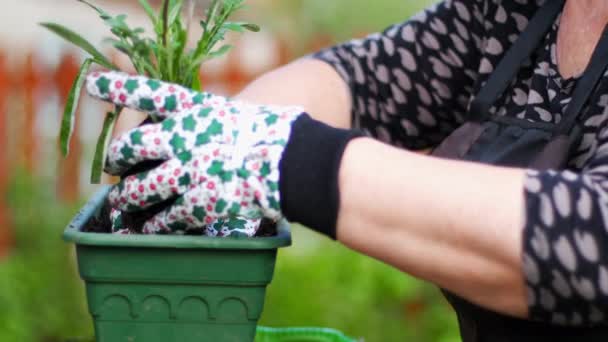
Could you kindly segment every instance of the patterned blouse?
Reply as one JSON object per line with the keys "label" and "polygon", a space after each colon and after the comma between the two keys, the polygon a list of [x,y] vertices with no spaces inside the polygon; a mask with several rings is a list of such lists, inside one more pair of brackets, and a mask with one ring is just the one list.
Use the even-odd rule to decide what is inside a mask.
{"label": "patterned blouse", "polygon": [[[469,104],[508,49],[524,29],[543,0],[444,0],[406,21],[364,39],[350,41],[319,52],[314,56],[333,65],[349,86],[352,94],[354,124],[379,140],[408,149],[423,149],[435,146],[465,120]],[[528,171],[524,190],[526,217],[523,245],[525,250],[522,261],[528,292],[529,312],[533,320],[574,326],[603,324],[608,321],[608,197],[608,74],[605,75],[580,120],[584,137],[571,156],[566,170],[552,171]],[[534,122],[559,123],[569,103],[577,78],[565,79],[559,75],[556,60],[556,41],[560,18],[559,16],[536,54],[522,67],[511,85],[491,110],[496,115],[516,117]]]}

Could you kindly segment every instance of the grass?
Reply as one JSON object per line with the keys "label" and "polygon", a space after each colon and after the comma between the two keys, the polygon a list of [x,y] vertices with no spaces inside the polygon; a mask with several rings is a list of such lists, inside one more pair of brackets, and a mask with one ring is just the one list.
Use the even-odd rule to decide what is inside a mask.
{"label": "grass", "polygon": [[293,227],[294,246],[280,251],[273,281],[268,290],[264,313],[261,321],[262,325],[281,327],[298,326],[311,326],[335,328],[353,337],[362,337],[367,341],[437,341],[444,342],[459,341],[455,317],[437,289],[432,286],[414,279],[386,265],[367,257],[360,255],[300,227]]}
{"label": "grass", "polygon": [[61,240],[62,229],[77,210],[77,206],[63,206],[55,199],[49,186],[26,178],[21,178],[14,181],[7,196],[12,214],[16,245],[9,258],[0,261],[0,338],[2,342],[55,342],[64,341],[66,337],[92,336],[92,326],[84,303],[84,290],[76,272],[71,248]]}

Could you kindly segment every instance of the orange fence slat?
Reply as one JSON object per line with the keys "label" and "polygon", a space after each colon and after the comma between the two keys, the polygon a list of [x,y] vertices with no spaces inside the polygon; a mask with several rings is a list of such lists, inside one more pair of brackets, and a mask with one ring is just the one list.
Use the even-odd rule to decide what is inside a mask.
{"label": "orange fence slat", "polygon": [[21,140],[19,145],[22,149],[23,154],[21,163],[30,174],[34,173],[36,166],[38,142],[35,130],[36,101],[35,97],[35,93],[39,80],[38,75],[34,67],[34,59],[31,53],[26,58],[25,68],[23,72],[24,102],[23,106],[24,110],[24,117],[23,126],[20,128],[24,131],[19,136]]}
{"label": "orange fence slat", "polygon": [[[8,184],[8,170],[9,168],[6,148],[0,148],[0,194],[2,194],[0,197],[0,257],[5,256],[12,245],[12,230],[10,224],[9,212],[7,205],[6,193]],[[7,121],[6,110],[9,86],[8,85],[9,80],[5,56],[0,54],[0,146],[7,146],[7,129],[6,125]]]}
{"label": "orange fence slat", "polygon": [[235,94],[245,86],[249,78],[247,74],[243,70],[240,65],[238,57],[236,54],[230,54],[229,57],[226,69],[225,69],[221,80],[226,86],[227,91],[231,94]]}

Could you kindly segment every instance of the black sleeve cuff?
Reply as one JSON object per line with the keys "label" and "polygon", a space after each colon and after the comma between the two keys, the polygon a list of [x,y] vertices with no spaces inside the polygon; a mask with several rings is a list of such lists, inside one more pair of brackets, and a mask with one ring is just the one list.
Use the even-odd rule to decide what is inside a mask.
{"label": "black sleeve cuff", "polygon": [[337,129],[315,120],[305,113],[293,123],[291,135],[279,165],[280,174],[279,187],[281,202],[281,209],[287,220],[299,223],[330,237],[336,240],[336,227],[340,201],[338,181],[338,174],[343,154],[346,147],[351,140],[365,135],[361,132],[352,130]]}

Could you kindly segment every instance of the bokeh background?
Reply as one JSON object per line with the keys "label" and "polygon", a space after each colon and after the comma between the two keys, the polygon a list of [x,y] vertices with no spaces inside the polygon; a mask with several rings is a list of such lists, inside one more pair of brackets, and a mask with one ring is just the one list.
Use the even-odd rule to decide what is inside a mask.
{"label": "bokeh background", "polygon": [[[92,325],[87,313],[83,287],[75,270],[73,248],[60,240],[62,229],[95,189],[88,181],[94,143],[100,130],[105,106],[84,98],[79,108],[76,137],[70,158],[59,158],[56,140],[64,101],[84,54],[40,28],[37,22],[52,21],[71,27],[93,42],[101,42],[108,32],[95,13],[75,0],[2,0],[3,10],[0,16],[0,193],[5,194],[0,199],[0,342],[22,342],[87,341],[92,337]],[[363,338],[367,341],[458,341],[455,317],[437,289],[369,258],[359,255],[302,228],[294,227],[294,246],[280,251],[274,280],[269,289],[262,324],[270,326],[316,326],[336,328],[351,336]],[[234,94],[257,75],[301,56],[345,39],[363,36],[405,19],[434,2],[426,0],[248,0],[249,8],[243,15],[264,28],[260,33],[231,38],[237,48],[226,57],[208,64],[201,70],[205,89],[224,94]],[[132,25],[147,27],[145,17],[135,0],[91,0],[113,14],[126,13]],[[136,122],[139,118],[122,116],[122,129]],[[116,62],[126,66],[117,54],[106,48]],[[199,11],[206,5],[200,0]]]}

